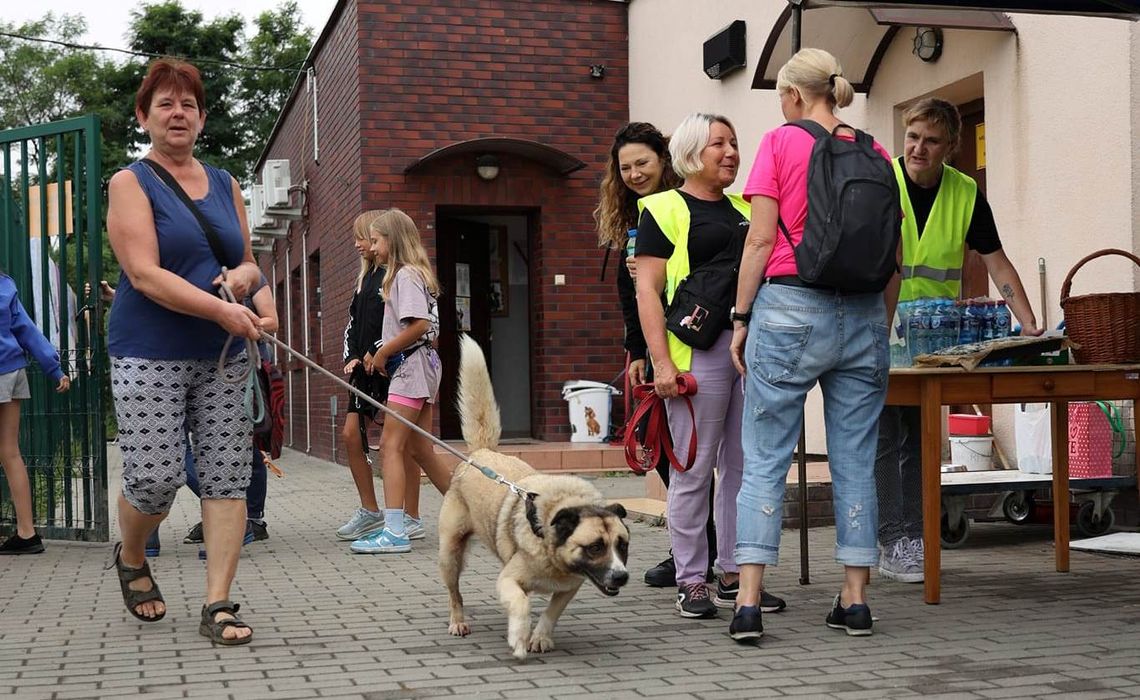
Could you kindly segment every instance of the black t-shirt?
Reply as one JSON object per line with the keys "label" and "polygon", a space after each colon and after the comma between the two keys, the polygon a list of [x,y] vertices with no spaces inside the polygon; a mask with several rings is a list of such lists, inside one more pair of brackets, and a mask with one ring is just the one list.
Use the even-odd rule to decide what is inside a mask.
{"label": "black t-shirt", "polygon": [[[688,250],[690,262],[690,270],[694,270],[711,260],[735,240],[742,240],[748,231],[749,221],[733,205],[727,197],[714,201],[702,200],[678,190],[688,206],[690,214],[690,227],[688,237]],[[639,222],[635,254],[668,259],[674,253],[674,245],[666,236],[647,208],[643,213]]]}
{"label": "black t-shirt", "polygon": [[[984,255],[999,251],[1002,247],[991,208],[980,189],[977,194],[971,219],[965,240],[968,248]],[[906,172],[901,156],[899,160],[906,184],[907,192],[914,213],[918,234],[920,238],[936,199],[940,187],[924,188],[913,181]]]}

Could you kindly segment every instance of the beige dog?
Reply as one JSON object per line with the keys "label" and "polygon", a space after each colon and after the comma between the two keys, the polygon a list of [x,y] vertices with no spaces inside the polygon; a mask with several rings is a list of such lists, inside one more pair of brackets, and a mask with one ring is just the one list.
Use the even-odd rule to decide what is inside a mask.
{"label": "beige dog", "polygon": [[[469,464],[458,465],[442,505],[439,520],[441,575],[450,595],[449,634],[465,637],[470,632],[458,586],[469,538],[475,534],[503,563],[496,590],[508,616],[508,643],[515,657],[525,659],[528,651],[544,652],[553,648],[552,631],[559,617],[584,581],[588,579],[605,595],[614,597],[629,580],[627,566],[629,531],[622,519],[627,514],[621,505],[608,506],[599,492],[585,480],[575,477],[540,474],[519,459],[495,452],[501,431],[499,410],[481,349],[473,339],[462,336],[459,402],[463,436],[472,451],[472,463],[485,466],[532,494],[522,498]],[[551,594],[550,602],[530,633],[530,593]]]}

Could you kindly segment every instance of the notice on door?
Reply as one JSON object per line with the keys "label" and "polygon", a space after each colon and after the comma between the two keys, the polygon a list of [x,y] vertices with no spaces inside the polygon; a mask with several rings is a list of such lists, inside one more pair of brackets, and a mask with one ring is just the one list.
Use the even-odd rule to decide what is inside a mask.
{"label": "notice on door", "polygon": [[986,167],[986,153],[985,126],[984,122],[976,125],[975,130],[976,154],[976,162],[977,160],[976,170],[984,170]]}

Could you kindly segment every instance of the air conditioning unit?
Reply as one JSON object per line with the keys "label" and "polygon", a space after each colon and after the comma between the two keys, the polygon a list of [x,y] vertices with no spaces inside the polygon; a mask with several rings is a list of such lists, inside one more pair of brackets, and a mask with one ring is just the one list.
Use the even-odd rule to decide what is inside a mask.
{"label": "air conditioning unit", "polygon": [[291,185],[289,161],[283,159],[279,160],[267,160],[263,166],[262,175],[262,183],[264,190],[264,200],[268,208],[288,208],[290,204],[290,195],[289,190]]}
{"label": "air conditioning unit", "polygon": [[249,224],[252,229],[270,228],[276,227],[278,222],[271,218],[267,217],[265,212],[266,208],[263,186],[259,184],[254,184],[251,188],[251,204],[250,208],[253,214],[249,217]]}

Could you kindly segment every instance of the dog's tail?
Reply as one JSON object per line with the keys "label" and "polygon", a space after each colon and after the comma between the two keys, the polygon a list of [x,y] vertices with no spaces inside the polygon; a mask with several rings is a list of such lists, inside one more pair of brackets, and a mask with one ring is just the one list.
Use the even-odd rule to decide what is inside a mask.
{"label": "dog's tail", "polygon": [[460,340],[460,358],[458,404],[463,438],[471,450],[486,449],[495,449],[498,445],[501,433],[501,421],[499,408],[495,400],[491,381],[482,349],[477,342],[468,335],[462,334]]}

